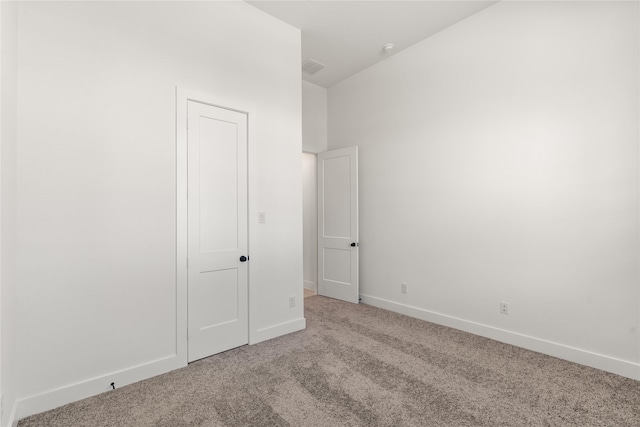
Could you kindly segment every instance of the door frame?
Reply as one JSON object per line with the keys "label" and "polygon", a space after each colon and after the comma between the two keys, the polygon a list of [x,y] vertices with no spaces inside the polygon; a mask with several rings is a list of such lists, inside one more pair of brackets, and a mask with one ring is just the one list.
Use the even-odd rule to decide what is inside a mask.
{"label": "door frame", "polygon": [[[252,224],[251,213],[255,211],[256,201],[256,196],[252,190],[256,187],[254,170],[256,165],[256,134],[255,130],[257,111],[256,106],[239,98],[213,95],[183,88],[176,87],[176,184],[175,188],[176,206],[176,355],[180,366],[186,366],[188,362],[188,339],[187,335],[188,321],[188,273],[187,266],[188,244],[188,225],[187,176],[188,168],[187,145],[187,103],[192,101],[239,112],[247,115],[247,171],[248,199],[247,203],[248,217],[247,229],[248,237],[248,255],[251,251]],[[249,262],[247,275],[248,285],[248,329],[249,345],[254,342],[253,312],[256,305],[252,298],[251,285],[251,265]]]}
{"label": "door frame", "polygon": [[[358,304],[360,300],[359,275],[359,167],[358,146],[351,146],[317,153],[317,222],[318,236],[317,240],[318,248],[317,253],[318,257],[317,268],[317,283],[318,295],[339,299],[348,302]],[[326,262],[324,258],[325,240],[330,239],[334,241],[344,239],[340,236],[324,236],[324,221],[326,206],[324,201],[325,191],[325,176],[324,160],[339,158],[349,156],[350,172],[349,176],[350,184],[350,240],[350,247],[346,247],[350,252],[351,273],[350,278],[350,285],[355,285],[355,296],[348,287],[335,287],[330,291],[325,288],[322,293],[320,285],[333,280],[323,280]],[[333,249],[344,250],[338,246]],[[337,281],[333,283],[347,283]]]}

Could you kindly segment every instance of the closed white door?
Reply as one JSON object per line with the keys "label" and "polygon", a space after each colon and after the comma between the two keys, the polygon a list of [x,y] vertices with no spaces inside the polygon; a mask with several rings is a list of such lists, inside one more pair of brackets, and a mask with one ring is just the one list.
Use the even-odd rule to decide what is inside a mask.
{"label": "closed white door", "polygon": [[358,260],[359,254],[358,231],[358,151],[356,146],[318,154],[318,294],[354,303],[359,303],[359,287]]}
{"label": "closed white door", "polygon": [[247,114],[196,102],[188,101],[188,122],[187,141],[188,159],[188,361],[194,361],[248,343],[248,276],[247,195]]}

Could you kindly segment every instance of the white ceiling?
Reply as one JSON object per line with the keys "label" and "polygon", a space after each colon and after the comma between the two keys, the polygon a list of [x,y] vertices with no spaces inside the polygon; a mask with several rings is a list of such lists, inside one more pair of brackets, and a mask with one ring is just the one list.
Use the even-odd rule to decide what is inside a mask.
{"label": "white ceiling", "polygon": [[[302,30],[302,60],[313,59],[327,66],[312,76],[303,73],[303,79],[324,87],[328,87],[448,27],[497,2],[498,1],[459,1],[455,0],[443,1],[368,1],[364,0],[340,1],[312,0],[284,1],[257,0],[248,3],[283,21]],[[382,47],[387,43],[392,43],[396,46],[391,54],[385,54]]]}

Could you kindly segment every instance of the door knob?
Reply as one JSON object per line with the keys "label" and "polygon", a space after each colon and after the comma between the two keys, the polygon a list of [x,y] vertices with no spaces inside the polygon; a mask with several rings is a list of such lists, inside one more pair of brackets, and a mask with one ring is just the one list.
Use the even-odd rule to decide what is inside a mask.
{"label": "door knob", "polygon": [[242,262],[246,262],[249,258],[248,257],[243,255],[244,256],[240,256],[239,260]]}
{"label": "door knob", "polygon": [[360,246],[358,245],[360,244],[353,242],[349,245],[352,247],[353,247]]}

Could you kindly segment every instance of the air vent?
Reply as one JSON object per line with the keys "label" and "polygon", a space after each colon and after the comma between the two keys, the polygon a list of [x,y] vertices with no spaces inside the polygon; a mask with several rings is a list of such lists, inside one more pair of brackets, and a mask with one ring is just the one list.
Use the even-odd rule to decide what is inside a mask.
{"label": "air vent", "polygon": [[302,62],[302,71],[308,75],[312,75],[326,67],[325,65],[316,61],[312,59],[308,59]]}

